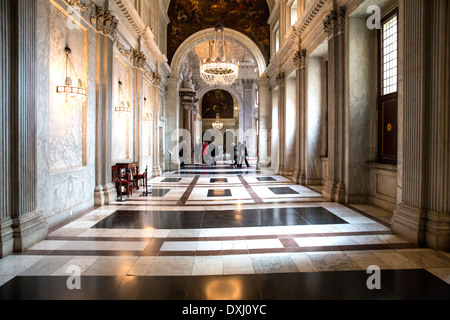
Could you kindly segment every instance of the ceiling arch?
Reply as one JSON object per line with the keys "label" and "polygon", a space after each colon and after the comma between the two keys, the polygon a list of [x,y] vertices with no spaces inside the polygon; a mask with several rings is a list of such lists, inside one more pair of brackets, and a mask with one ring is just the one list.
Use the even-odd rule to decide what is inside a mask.
{"label": "ceiling arch", "polygon": [[[265,2],[267,2],[269,10],[272,11],[272,9],[276,1],[277,0],[268,0]],[[170,2],[173,0],[163,0],[164,2],[165,7],[166,11],[167,12],[169,8],[170,4]]]}
{"label": "ceiling arch", "polygon": [[176,0],[169,3],[168,11],[169,23],[167,27],[167,57],[170,64],[175,53],[185,40],[194,34],[207,29],[213,28],[219,23],[223,24],[226,30],[230,29],[241,33],[251,39],[257,46],[264,56],[267,66],[270,58],[270,28],[268,21],[270,14],[268,7],[267,0]]}
{"label": "ceiling arch", "polygon": [[[170,66],[174,77],[178,76],[180,72],[180,69],[185,58],[194,47],[202,42],[209,41],[214,39],[214,31],[213,27],[208,29],[205,29],[194,34],[184,41],[178,48],[174,55]],[[265,72],[266,66],[265,58],[257,45],[248,37],[241,33],[231,29],[225,29],[224,36],[226,40],[238,43],[245,48],[251,53],[258,68],[258,75],[261,76]]]}

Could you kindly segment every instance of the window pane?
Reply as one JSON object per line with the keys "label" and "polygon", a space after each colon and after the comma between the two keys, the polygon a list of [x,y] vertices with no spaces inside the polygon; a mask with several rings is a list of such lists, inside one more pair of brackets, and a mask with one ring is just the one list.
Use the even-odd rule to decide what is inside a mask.
{"label": "window pane", "polygon": [[397,16],[395,16],[383,24],[382,31],[382,61],[382,71],[383,95],[391,94],[392,93],[397,92],[397,76],[398,40],[397,42],[398,37],[397,32],[398,32],[397,25]]}

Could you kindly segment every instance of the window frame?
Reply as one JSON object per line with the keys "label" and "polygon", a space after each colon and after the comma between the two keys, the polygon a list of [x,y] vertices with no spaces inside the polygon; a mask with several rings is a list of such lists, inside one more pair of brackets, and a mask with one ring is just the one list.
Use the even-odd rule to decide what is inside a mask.
{"label": "window frame", "polygon": [[[381,20],[381,27],[378,31],[378,104],[377,102],[378,110],[378,150],[377,152],[378,162],[388,164],[397,165],[398,153],[398,130],[396,141],[397,149],[394,155],[383,155],[384,147],[384,130],[383,126],[384,122],[384,113],[383,104],[396,101],[397,104],[396,129],[398,128],[398,64],[399,37],[398,20],[399,16],[398,7],[384,16]],[[383,37],[383,26],[396,15],[397,19],[397,91],[384,95],[384,70],[383,47],[384,38]]]}

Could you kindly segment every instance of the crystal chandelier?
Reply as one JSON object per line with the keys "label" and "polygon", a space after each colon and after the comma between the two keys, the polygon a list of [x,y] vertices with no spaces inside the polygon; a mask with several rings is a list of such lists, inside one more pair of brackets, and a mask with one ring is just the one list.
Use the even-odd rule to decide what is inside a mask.
{"label": "crystal chandelier", "polygon": [[210,42],[209,51],[209,58],[203,60],[200,64],[200,76],[208,85],[215,86],[228,86],[232,85],[239,75],[239,64],[226,58],[226,44],[224,38],[224,29],[223,25],[219,24],[215,28],[215,36],[214,41]]}
{"label": "crystal chandelier", "polygon": [[125,93],[124,95],[122,87],[122,83],[119,79],[119,105],[115,107],[115,111],[118,112],[119,116],[122,114],[127,114],[131,113],[131,109],[130,105],[128,101],[126,101],[126,106],[125,103],[121,98],[121,94],[126,98]]}
{"label": "crystal chandelier", "polygon": [[[65,61],[64,81],[64,85],[57,86],[57,93],[64,94],[66,95],[66,102],[68,102],[68,96],[81,102],[85,102],[87,97],[86,90],[81,79],[77,76],[73,66],[73,63],[70,57],[72,50],[66,45],[65,52],[66,56]],[[72,77],[70,75],[74,76],[78,81],[77,86],[73,85]]]}
{"label": "crystal chandelier", "polygon": [[223,128],[223,123],[220,121],[219,114],[217,114],[216,117],[215,121],[212,123],[212,127],[215,129],[220,130]]}

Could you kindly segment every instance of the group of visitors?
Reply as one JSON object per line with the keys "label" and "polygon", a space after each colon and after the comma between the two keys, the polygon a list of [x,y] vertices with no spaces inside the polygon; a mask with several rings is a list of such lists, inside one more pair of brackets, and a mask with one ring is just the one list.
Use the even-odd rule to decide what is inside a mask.
{"label": "group of visitors", "polygon": [[[216,144],[213,136],[210,142],[203,142],[203,146],[198,144],[194,147],[194,159],[195,163],[201,163],[215,166],[217,164],[216,159],[220,159],[228,155],[231,159],[232,162],[231,167],[236,168],[242,168],[244,163],[247,167],[247,168],[251,167],[247,159],[248,155],[247,142],[243,140],[243,144],[239,141],[237,147],[233,142],[230,147],[231,150],[227,150],[228,146],[224,149],[221,144]],[[185,163],[184,152],[184,148],[186,147],[186,143],[180,136],[180,147],[179,156],[181,163],[181,167],[184,167]]]}
{"label": "group of visitors", "polygon": [[244,162],[248,169],[250,166],[247,158],[248,156],[248,151],[246,143],[246,141],[242,142],[244,143],[238,142],[238,143],[237,147],[233,142],[232,147],[233,145],[234,163],[233,161],[232,167],[242,168]]}

